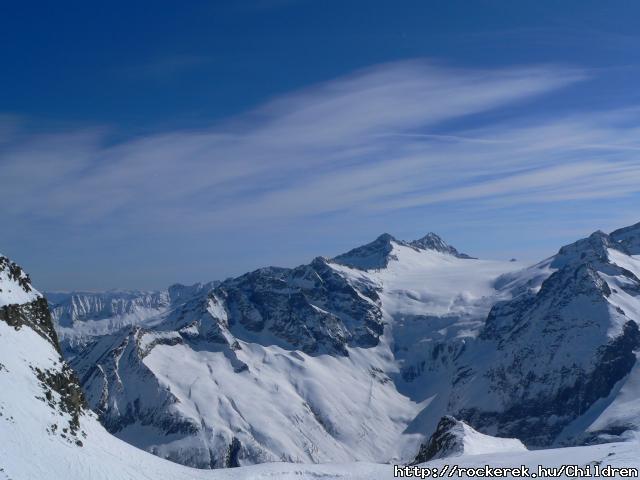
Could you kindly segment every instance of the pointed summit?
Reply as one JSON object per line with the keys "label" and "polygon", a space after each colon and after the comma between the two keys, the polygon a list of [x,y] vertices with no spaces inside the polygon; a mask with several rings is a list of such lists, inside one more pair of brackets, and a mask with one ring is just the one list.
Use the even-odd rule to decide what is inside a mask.
{"label": "pointed summit", "polygon": [[447,244],[441,237],[434,233],[430,232],[420,239],[410,242],[409,245],[420,250],[432,250],[453,255],[459,258],[470,259],[475,258],[466,254],[458,252],[455,248]]}
{"label": "pointed summit", "polygon": [[615,243],[610,236],[599,230],[594,232],[589,236],[576,241],[560,248],[558,252],[553,258],[551,265],[554,268],[561,268],[570,265],[581,265],[589,262],[604,263],[608,263],[608,248],[620,248],[624,249],[624,246],[620,246]]}
{"label": "pointed summit", "polygon": [[367,244],[353,249],[343,254],[334,257],[331,261],[335,263],[362,270],[372,270],[386,268],[390,260],[398,259],[393,253],[393,244],[411,248],[415,250],[434,251],[451,255],[463,259],[472,259],[476,258],[460,252],[456,249],[445,242],[441,237],[431,232],[421,238],[410,242],[399,240],[386,232],[377,237],[374,241]]}
{"label": "pointed summit", "polygon": [[400,243],[391,234],[385,233],[377,237],[374,241],[362,246],[353,249],[332,259],[333,262],[350,267],[365,270],[369,270],[385,268],[388,264],[389,260],[395,258],[391,253],[393,249],[392,242]]}
{"label": "pointed summit", "polygon": [[40,293],[33,289],[29,276],[24,272],[20,266],[13,262],[8,258],[0,254],[0,307],[5,305],[29,303],[36,300],[41,297]]}

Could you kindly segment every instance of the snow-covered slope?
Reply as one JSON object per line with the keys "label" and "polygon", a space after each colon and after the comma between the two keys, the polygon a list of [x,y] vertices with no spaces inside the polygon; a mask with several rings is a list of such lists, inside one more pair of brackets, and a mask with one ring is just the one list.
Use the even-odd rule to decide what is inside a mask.
{"label": "snow-covered slope", "polygon": [[[264,480],[275,478],[285,480],[315,480],[322,478],[352,480],[393,479],[393,466],[361,463],[313,465],[274,463],[224,470],[196,470],[160,459],[119,440],[107,433],[90,412],[84,412],[80,417],[78,430],[82,446],[61,436],[70,416],[41,400],[47,390],[34,374],[33,369],[58,370],[62,364],[54,347],[29,328],[15,329],[0,321],[0,424],[0,480],[30,480],[44,478],[55,480]],[[533,469],[540,465],[552,467],[568,462],[582,466],[591,464],[640,467],[639,457],[640,445],[636,442],[629,442],[568,449],[515,453],[504,453],[457,457],[454,462],[461,466],[515,466],[526,465]],[[441,468],[445,460],[420,465],[423,467]],[[59,395],[53,393],[52,399],[57,400]],[[54,433],[52,426],[59,425]]]}
{"label": "snow-covered slope", "polygon": [[[388,372],[398,391],[425,406],[425,411],[412,420],[404,433],[423,437],[433,432],[440,418],[447,413],[447,400],[452,378],[457,372],[457,360],[467,344],[478,335],[492,306],[498,301],[511,298],[514,291],[520,291],[519,284],[508,289],[498,281],[507,275],[531,275],[522,273],[523,265],[518,262],[480,260],[449,252],[457,252],[453,247],[433,249],[416,247],[416,242],[401,242],[390,240],[389,262],[386,268],[366,271],[334,263],[333,268],[340,272],[353,283],[369,283],[377,285],[387,329],[385,340],[393,357],[393,367]],[[403,450],[406,455],[418,446],[407,441]],[[435,244],[445,244],[441,240]],[[438,412],[432,415],[426,412]]]}
{"label": "snow-covered slope", "polygon": [[[157,458],[109,435],[90,412],[84,412],[80,417],[78,431],[82,446],[63,437],[63,431],[71,417],[41,400],[48,391],[34,374],[33,369],[58,370],[62,364],[54,347],[29,328],[15,329],[0,321],[0,414],[0,478],[4,480],[30,480],[44,478],[55,480],[257,480],[276,478],[286,480],[313,480],[324,478],[352,480],[393,479],[393,466],[361,463],[312,465],[274,463],[224,470],[209,471],[192,469]],[[493,452],[488,454],[456,457],[455,464],[462,466],[529,466],[534,472],[538,465],[553,467],[568,463],[584,466],[597,464],[603,467],[607,465],[639,468],[640,446],[636,441],[567,449],[515,453]],[[420,465],[426,468],[440,468],[451,460],[441,460]],[[58,396],[54,391],[52,398],[57,401]],[[59,426],[54,433],[52,428],[54,424]]]}

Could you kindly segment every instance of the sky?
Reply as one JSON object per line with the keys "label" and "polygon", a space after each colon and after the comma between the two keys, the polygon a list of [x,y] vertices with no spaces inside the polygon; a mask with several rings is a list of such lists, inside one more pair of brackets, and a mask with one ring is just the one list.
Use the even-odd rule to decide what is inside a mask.
{"label": "sky", "polygon": [[167,285],[228,278],[265,265],[296,266],[320,255],[331,257],[386,233],[411,241],[433,230],[461,251],[484,258],[538,261],[556,252],[558,248],[598,229],[608,231],[640,221],[640,52],[640,3],[633,1],[415,1],[195,0],[187,2],[2,2],[0,12],[0,251],[25,267],[40,290],[156,289]]}

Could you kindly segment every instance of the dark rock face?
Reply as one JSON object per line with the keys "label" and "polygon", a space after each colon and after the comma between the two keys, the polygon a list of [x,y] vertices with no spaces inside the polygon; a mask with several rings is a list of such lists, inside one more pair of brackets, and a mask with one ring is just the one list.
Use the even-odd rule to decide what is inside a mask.
{"label": "dark rock face", "polygon": [[417,249],[428,250],[432,250],[452,255],[458,258],[471,259],[475,258],[460,252],[455,248],[447,244],[441,237],[436,234],[431,232],[420,239],[410,242],[407,244]]}
{"label": "dark rock face", "polygon": [[333,262],[354,268],[365,270],[372,270],[385,268],[390,260],[394,258],[391,254],[393,248],[391,242],[397,240],[389,234],[386,233],[381,235],[371,243],[353,249],[332,259]]}
{"label": "dark rock face", "polygon": [[9,279],[16,281],[21,288],[26,292],[31,292],[33,289],[31,285],[31,281],[29,276],[20,266],[13,262],[8,258],[4,256],[0,255],[0,271],[6,271]]}
{"label": "dark rock face", "polygon": [[239,440],[234,436],[230,445],[229,444],[227,455],[225,459],[225,468],[236,468],[240,466],[238,460],[238,456],[241,448],[241,444]]}
{"label": "dark rock face", "polygon": [[368,347],[376,345],[383,330],[382,314],[378,294],[372,286],[364,284],[357,290],[345,278],[329,267],[324,259],[317,258],[310,264],[291,269],[264,268],[225,282],[212,292],[211,297],[224,306],[226,319],[220,319],[236,338],[249,340],[261,338],[261,333],[266,332],[277,338],[283,347],[298,349],[310,354],[329,353],[346,354],[346,346]]}
{"label": "dark rock face", "polygon": [[0,320],[4,321],[8,324],[18,329],[24,326],[32,329],[44,338],[56,348],[60,353],[60,348],[57,335],[52,322],[47,302],[44,297],[41,297],[30,303],[20,305],[14,304],[7,305],[0,307]]}
{"label": "dark rock face", "polygon": [[[49,309],[46,300],[38,294],[32,302],[20,304],[11,304],[0,306],[0,320],[4,321],[10,325],[18,329],[23,326],[31,328],[53,345],[60,352],[57,335],[52,323]],[[10,260],[6,257],[0,255],[0,272],[5,273],[9,280],[17,283],[19,289],[21,289],[26,293],[32,293],[34,292],[29,275],[18,265]],[[0,283],[0,292],[7,287]]]}
{"label": "dark rock face", "polygon": [[[501,436],[511,436],[519,438],[529,445],[536,447],[548,447],[571,421],[587,411],[598,400],[607,397],[617,382],[627,375],[636,362],[634,351],[640,347],[640,337],[637,325],[633,322],[628,322],[625,326],[624,334],[618,337],[608,344],[597,349],[594,362],[595,366],[591,371],[575,367],[571,368],[564,367],[559,374],[573,380],[549,393],[542,393],[536,398],[517,398],[504,412],[489,412],[476,409],[463,409],[458,414],[471,424],[485,430],[497,424],[497,433]],[[553,371],[541,377],[525,376],[523,389],[533,389],[543,382],[552,379]],[[506,375],[503,369],[499,372],[493,371],[490,373],[502,381],[506,381]]]}
{"label": "dark rock face", "polygon": [[435,431],[426,443],[422,444],[416,457],[411,464],[413,465],[426,462],[434,459],[443,458],[452,455],[463,453],[462,439],[459,433],[453,430],[461,427],[461,423],[452,416],[444,416],[438,424]]}
{"label": "dark rock face", "polygon": [[[66,363],[63,363],[61,370],[55,369],[43,370],[35,369],[36,375],[45,393],[45,397],[42,400],[47,402],[51,408],[68,414],[70,418],[68,426],[62,428],[61,436],[74,443],[78,446],[82,446],[82,440],[79,438],[85,436],[84,432],[80,432],[80,417],[84,414],[86,407],[85,397],[75,373]],[[52,392],[55,392],[60,396],[56,399]]]}
{"label": "dark rock face", "polygon": [[[82,446],[81,436],[85,433],[80,431],[80,417],[85,413],[86,405],[84,395],[74,371],[68,366],[60,356],[58,360],[58,365],[52,365],[51,369],[43,370],[31,367],[40,383],[44,396],[40,399],[61,414],[66,413],[69,417],[68,425],[59,431],[57,424],[50,425],[49,434],[58,434],[71,443]],[[35,300],[27,303],[5,305],[0,307],[0,320],[17,330],[25,328],[30,328],[52,345],[60,355],[61,351],[51,317],[46,299],[35,292],[37,296]],[[4,257],[0,257],[0,271],[8,272],[8,278],[16,282],[25,292],[33,292],[29,276],[17,265]]]}

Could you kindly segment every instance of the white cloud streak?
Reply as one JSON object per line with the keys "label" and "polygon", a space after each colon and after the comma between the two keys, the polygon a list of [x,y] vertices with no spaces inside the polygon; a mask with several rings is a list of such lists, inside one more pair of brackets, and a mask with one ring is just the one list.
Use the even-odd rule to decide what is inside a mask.
{"label": "white cloud streak", "polygon": [[[587,78],[581,70],[552,66],[485,71],[447,69],[417,60],[378,66],[274,100],[253,111],[211,129],[162,133],[107,146],[104,131],[92,130],[43,135],[16,134],[7,124],[0,129],[0,215],[10,220],[19,218],[48,219],[70,224],[98,225],[108,220],[133,229],[182,228],[207,231],[342,212],[347,215],[372,214],[435,204],[473,201],[476,208],[506,204],[582,200],[628,195],[640,191],[639,129],[635,127],[638,111],[591,112],[563,118],[534,120],[518,117],[508,123],[495,122],[479,126],[472,116],[529,101]],[[466,127],[441,131],[448,121],[466,121]]]}

